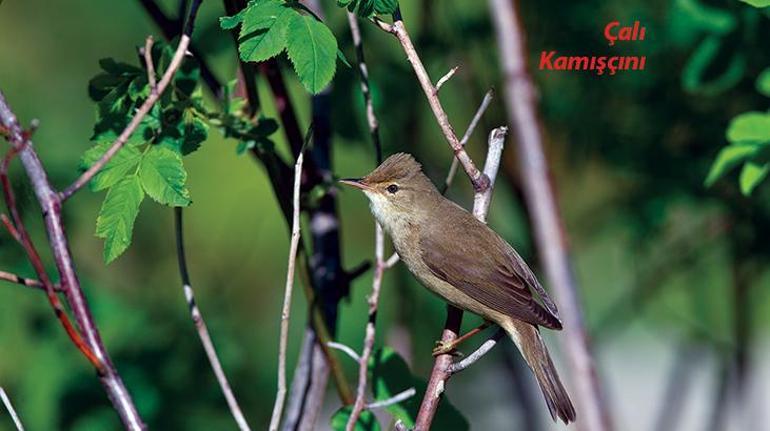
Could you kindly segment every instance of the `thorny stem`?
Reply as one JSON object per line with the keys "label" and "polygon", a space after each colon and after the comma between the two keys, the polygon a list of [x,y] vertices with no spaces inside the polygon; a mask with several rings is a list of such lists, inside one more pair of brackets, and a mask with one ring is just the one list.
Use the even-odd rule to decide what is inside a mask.
{"label": "thorny stem", "polygon": [[296,159],[293,193],[293,202],[292,229],[284,298],[281,316],[279,350],[278,379],[278,387],[272,415],[269,427],[269,431],[277,431],[280,422],[287,390],[286,379],[286,357],[290,319],[291,302],[294,283],[294,276],[297,251],[300,238],[300,190],[302,167],[304,155],[301,151]]}
{"label": "thorny stem", "polygon": [[183,291],[191,317],[208,360],[233,417],[241,431],[249,431],[250,428],[235,397],[224,371],[204,319],[197,304],[189,275],[184,244],[183,223],[183,211],[181,207],[174,208],[175,216],[175,230],[178,264],[183,286]]}

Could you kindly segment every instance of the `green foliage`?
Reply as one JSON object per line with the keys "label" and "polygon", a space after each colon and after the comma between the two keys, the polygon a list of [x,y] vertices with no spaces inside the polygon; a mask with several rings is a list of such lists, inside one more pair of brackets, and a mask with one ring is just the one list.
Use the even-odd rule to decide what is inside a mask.
{"label": "green foliage", "polygon": [[337,0],[337,5],[340,7],[346,7],[351,12],[355,11],[360,17],[368,18],[376,14],[393,14],[398,8],[398,0]]}
{"label": "green foliage", "polygon": [[[381,429],[380,425],[373,413],[367,410],[364,410],[359,417],[354,428],[355,431],[380,431]],[[332,417],[331,422],[331,428],[335,431],[344,431],[349,420],[352,410],[352,406],[344,406],[337,411]]]}
{"label": "green foliage", "polygon": [[[405,361],[391,348],[386,347],[376,350],[370,359],[368,366],[373,394],[375,400],[386,400],[410,388],[415,387],[417,395],[399,403],[393,404],[387,407],[388,412],[401,421],[409,428],[414,426],[421,399],[427,388],[427,382],[413,375]],[[468,430],[469,426],[468,422],[457,409],[445,399],[440,405],[433,422],[436,429]]]}
{"label": "green foliage", "polygon": [[258,62],[277,56],[286,50],[301,83],[308,91],[315,94],[327,86],[335,74],[337,57],[339,56],[336,39],[328,27],[299,3],[276,0],[257,0],[249,3],[247,7],[236,15],[220,18],[220,26],[224,29],[233,29],[240,23],[239,50],[242,60]]}
{"label": "green foliage", "polygon": [[739,0],[750,5],[758,8],[762,8],[770,6],[770,0]]}
{"label": "green foliage", "polygon": [[104,259],[108,264],[124,252],[130,246],[134,222],[138,214],[139,207],[144,197],[144,193],[138,176],[133,174],[126,177],[109,189],[98,216],[96,228],[96,236],[104,239]]}
{"label": "green foliage", "polygon": [[737,166],[744,163],[739,180],[741,192],[748,196],[767,175],[770,168],[768,161],[768,150],[770,150],[770,113],[758,112],[748,112],[733,118],[728,128],[725,136],[731,144],[722,149],[713,163],[705,182],[709,186]]}
{"label": "green foliage", "polygon": [[770,68],[766,68],[758,77],[756,83],[756,88],[759,93],[765,96],[770,97]]}
{"label": "green foliage", "polygon": [[[93,178],[88,186],[94,191],[108,190],[97,220],[96,236],[105,239],[104,259],[108,264],[125,251],[130,244],[133,225],[145,193],[158,203],[170,206],[186,206],[191,203],[189,193],[185,185],[187,176],[181,156],[195,151],[208,136],[208,126],[204,120],[208,118],[198,84],[199,72],[197,65],[187,58],[180,67],[167,90],[144,118],[125,144]],[[112,145],[131,120],[151,92],[146,69],[108,59],[99,62],[103,72],[90,80],[89,95],[97,104],[97,120],[92,138],[96,146],[87,150],[81,159],[80,169],[85,170],[97,162]],[[170,62],[173,51],[167,44],[157,43],[153,48],[152,56],[159,75]]]}

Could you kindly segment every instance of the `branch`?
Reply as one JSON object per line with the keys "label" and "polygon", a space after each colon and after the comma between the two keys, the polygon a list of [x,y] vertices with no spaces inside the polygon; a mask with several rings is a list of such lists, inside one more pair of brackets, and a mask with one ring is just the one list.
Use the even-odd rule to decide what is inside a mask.
{"label": "branch", "polygon": [[146,38],[143,54],[147,71],[148,82],[151,90],[151,92],[157,92],[157,86],[155,69],[154,64],[152,57],[152,48],[154,44],[154,40],[151,35]]}
{"label": "branch", "polygon": [[175,207],[175,228],[178,264],[185,297],[191,317],[209,362],[232,414],[240,430],[251,430],[233,393],[223,369],[206,324],[197,304],[192,287],[188,270],[184,245],[183,226],[183,211],[182,207]]}
{"label": "branch", "polygon": [[369,409],[384,408],[401,402],[406,400],[410,398],[416,394],[416,388],[412,387],[401,392],[387,399],[367,404],[365,408]]}
{"label": "branch", "polygon": [[39,280],[33,279],[28,279],[9,272],[0,271],[0,279],[32,288],[44,289],[43,284]]}
{"label": "branch", "polygon": [[277,430],[280,422],[286,395],[286,354],[288,342],[288,335],[290,319],[291,301],[294,282],[295,264],[300,235],[300,188],[302,168],[304,155],[301,151],[296,160],[293,193],[293,206],[292,229],[289,255],[284,298],[281,317],[280,330],[278,375],[278,387],[269,429],[273,431]]}
{"label": "branch", "polygon": [[346,354],[355,361],[358,362],[360,361],[360,356],[350,347],[344,344],[336,342],[328,342],[327,345],[328,347],[336,349]]}
{"label": "branch", "polygon": [[11,401],[3,387],[0,387],[0,398],[8,411],[16,427],[17,431],[24,431],[24,428],[11,402]]}
{"label": "branch", "polygon": [[490,351],[505,334],[504,330],[500,329],[490,338],[486,341],[475,351],[462,360],[452,364],[449,368],[449,373],[453,375],[467,368],[476,362]]}
{"label": "branch", "polygon": [[[488,188],[489,179],[477,168],[465,150],[457,137],[437,94],[437,90],[434,86],[415,48],[400,16],[400,10],[393,15],[394,23],[386,28],[379,24],[380,28],[385,28],[398,39],[413,69],[445,138],[471,180],[475,191],[482,191]],[[382,23],[376,19],[375,23]]]}
{"label": "branch", "polygon": [[[4,95],[0,91],[0,122],[9,132],[8,136],[12,146],[12,151],[17,151],[38,201],[41,207],[48,239],[58,272],[61,287],[65,294],[88,348],[103,366],[98,374],[104,388],[126,429],[135,430],[144,430],[145,426],[137,412],[135,405],[113,365],[103,344],[98,330],[93,320],[88,303],[80,287],[64,230],[61,211],[61,199],[48,182],[47,175],[28,135],[23,132],[15,116],[7,104]],[[43,284],[48,284],[44,268],[38,276]]]}
{"label": "branch", "polygon": [[437,82],[435,86],[435,92],[437,93],[444,84],[455,75],[455,73],[459,70],[460,66],[455,66],[441,78]]}
{"label": "branch", "polygon": [[[374,346],[376,331],[376,322],[379,298],[384,272],[387,267],[384,258],[384,233],[380,224],[376,222],[375,235],[375,270],[372,287],[372,291],[368,298],[368,320],[366,326],[362,353],[359,359],[359,367],[357,391],[356,398],[348,421],[346,425],[346,431],[353,431],[364,408],[367,383],[368,364]],[[368,77],[368,71],[365,61],[361,34],[356,15],[351,12],[347,12],[348,20],[356,52],[361,88],[365,101],[370,135],[375,148],[376,158],[378,165],[382,162],[382,153],[380,141],[378,121],[374,109],[370,92]]]}
{"label": "branch", "polygon": [[[471,136],[491,102],[494,96],[494,90],[490,89],[485,95],[460,142],[463,147],[465,147]],[[442,194],[445,194],[450,187],[456,174],[458,166],[458,159],[454,157],[446,178],[444,186],[442,190]]]}
{"label": "branch", "polygon": [[[421,404],[415,423],[415,431],[426,431],[430,429],[434,417],[439,405],[440,397],[444,390],[447,380],[452,376],[452,354],[443,354],[436,357],[424,397]],[[507,128],[500,127],[490,132],[488,152],[484,168],[484,174],[488,179],[486,188],[475,193],[473,215],[480,221],[485,223],[496,176],[499,166]],[[448,306],[448,314],[441,340],[444,343],[451,343],[457,339],[463,312],[453,306]]]}
{"label": "branch", "polygon": [[157,91],[152,92],[138,110],[127,126],[101,158],[88,168],[85,172],[60,194],[59,199],[64,202],[92,179],[124,145],[169,85],[175,73],[180,66],[187,52],[190,43],[194,20],[202,0],[195,0],[192,5],[186,27],[176,50],[168,67],[157,86]]}
{"label": "branch", "polygon": [[[495,28],[505,87],[505,101],[509,117],[515,136],[525,197],[531,218],[538,252],[550,285],[560,305],[564,322],[564,335],[559,337],[570,363],[572,378],[576,392],[575,398],[581,417],[579,424],[582,429],[601,431],[613,428],[596,373],[587,335],[578,293],[578,288],[572,268],[566,243],[563,225],[554,193],[543,148],[543,140],[539,124],[534,86],[527,72],[524,31],[518,19],[515,3],[510,0],[489,0],[490,14]],[[543,302],[547,308],[555,310],[555,305]],[[538,292],[543,300],[548,297]]]}

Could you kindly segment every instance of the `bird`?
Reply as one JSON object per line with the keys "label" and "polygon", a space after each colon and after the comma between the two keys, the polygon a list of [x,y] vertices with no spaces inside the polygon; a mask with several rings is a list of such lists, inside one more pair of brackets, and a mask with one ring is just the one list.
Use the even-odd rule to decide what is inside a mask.
{"label": "bird", "polygon": [[368,198],[373,216],[390,237],[396,251],[411,273],[428,289],[456,307],[476,314],[500,326],[514,342],[536,378],[552,418],[567,424],[576,420],[576,412],[571,400],[561,381],[540,333],[539,327],[557,330],[563,329],[556,307],[521,256],[495,232],[463,208],[442,195],[422,170],[422,165],[409,153],[397,153],[390,156],[369,174],[361,178],[340,179],[340,183],[360,189]]}

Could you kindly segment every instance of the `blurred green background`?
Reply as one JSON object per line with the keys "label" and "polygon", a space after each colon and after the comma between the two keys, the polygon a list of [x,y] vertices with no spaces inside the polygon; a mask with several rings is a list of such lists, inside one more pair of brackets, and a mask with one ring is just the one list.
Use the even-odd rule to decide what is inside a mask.
{"label": "blurred green background", "polygon": [[[547,141],[547,150],[602,377],[618,429],[654,429],[673,365],[682,352],[696,352],[694,385],[680,429],[705,429],[726,390],[742,389],[747,412],[727,409],[729,426],[759,426],[769,380],[770,271],[770,186],[760,186],[751,197],[742,197],[732,176],[707,190],[702,184],[714,155],[725,144],[724,131],[731,117],[743,111],[767,109],[768,101],[754,91],[754,78],[770,63],[768,15],[735,1],[600,1],[570,2],[520,2]],[[275,391],[279,323],[289,235],[263,168],[213,130],[201,149],[185,159],[194,204],[185,211],[188,258],[197,298],[233,387],[250,422],[258,429],[268,422]],[[145,201],[134,229],[134,243],[124,256],[105,267],[93,226],[103,195],[83,190],[64,207],[67,230],[79,274],[110,353],[151,429],[235,429],[191,324],[177,273],[171,209]],[[5,0],[0,6],[0,87],[22,122],[41,120],[34,142],[55,186],[64,187],[76,177],[79,157],[88,147],[96,109],[87,94],[87,81],[98,72],[98,59],[110,57],[136,64],[136,49],[150,33],[162,38],[137,1],[73,1]],[[41,293],[6,283],[0,286],[0,378],[28,429],[102,430],[120,426],[90,366],[70,344]],[[404,18],[431,75],[436,78],[458,63],[461,71],[442,89],[441,98],[457,131],[464,129],[488,87],[503,88],[486,2],[402,0]],[[393,38],[364,23],[365,46],[386,155],[400,150],[414,153],[434,182],[442,181],[452,158],[400,48]],[[386,273],[378,322],[378,346],[407,331],[414,374],[427,376],[432,362],[430,352],[444,322],[444,304],[415,283],[404,267]],[[512,429],[524,418],[509,380],[511,349],[500,349],[452,381],[447,394],[476,429]],[[375,167],[357,77],[340,63],[333,87],[334,167],[338,177],[359,176]],[[521,198],[514,145],[508,143],[489,221],[540,272]],[[534,71],[541,51],[554,49],[572,55],[647,55],[647,70],[598,76],[585,72]],[[374,228],[364,197],[346,190],[339,193],[344,261],[348,269],[373,255]],[[217,17],[225,14],[220,1],[204,1],[194,37],[221,81],[233,79],[236,67],[232,39],[218,27]],[[350,299],[341,304],[338,340],[360,350],[372,272],[354,282]],[[12,172],[26,221],[46,259],[50,262],[37,205],[17,163]],[[602,34],[607,21],[640,22],[647,27],[647,40],[608,48]],[[488,130],[507,123],[501,97],[497,97],[468,146],[473,158],[482,160]],[[0,268],[27,276],[34,275],[17,245],[4,231],[0,235]],[[326,2],[327,20],[349,60],[354,58],[345,14],[331,1]],[[289,357],[293,368],[304,327],[306,304],[298,289],[294,302]],[[309,98],[284,60],[285,74],[304,128],[309,118]],[[693,55],[707,37],[718,37],[720,47],[701,65],[693,65]],[[460,175],[449,195],[466,208],[472,204],[471,189]],[[267,83],[260,80],[260,96],[267,116],[274,112]],[[547,334],[565,380],[570,376],[559,355],[558,334]],[[541,427],[551,428],[538,392],[533,394]],[[338,404],[331,391],[322,426]],[[12,429],[5,411],[0,416],[0,430]],[[342,358],[352,381],[356,364]],[[466,317],[465,326],[477,325],[479,318]],[[176,2],[163,2],[171,14]],[[281,131],[275,135],[286,153]]]}

